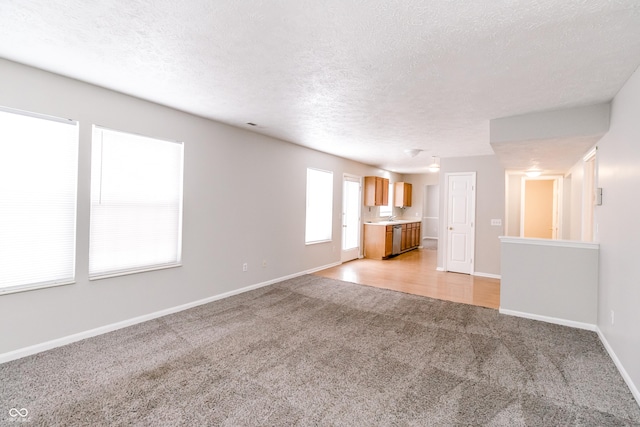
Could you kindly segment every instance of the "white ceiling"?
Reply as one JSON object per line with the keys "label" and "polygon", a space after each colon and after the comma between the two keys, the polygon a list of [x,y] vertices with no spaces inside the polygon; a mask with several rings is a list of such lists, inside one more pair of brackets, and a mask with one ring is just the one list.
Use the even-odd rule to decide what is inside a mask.
{"label": "white ceiling", "polygon": [[[640,0],[502,0],[480,1],[458,0],[271,0],[103,0],[95,3],[84,0],[1,0],[0,5],[0,57],[48,70],[226,123],[247,128],[247,121],[259,125],[251,130],[397,172],[424,172],[433,155],[445,157],[493,154],[489,139],[489,119],[610,101],[640,63]],[[425,150],[413,159],[404,150],[413,148]]]}

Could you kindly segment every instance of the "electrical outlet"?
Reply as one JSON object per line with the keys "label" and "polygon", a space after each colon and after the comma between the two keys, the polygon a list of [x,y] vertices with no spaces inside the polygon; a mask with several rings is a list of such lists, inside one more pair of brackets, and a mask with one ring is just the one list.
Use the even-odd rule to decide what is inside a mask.
{"label": "electrical outlet", "polygon": [[249,271],[248,270],[248,263],[244,262],[246,263],[243,263],[242,268],[243,272]]}
{"label": "electrical outlet", "polygon": [[610,314],[611,316],[611,325],[614,325],[614,310],[611,310]]}
{"label": "electrical outlet", "polygon": [[267,261],[266,259],[262,261],[262,268],[266,268],[267,266]]}

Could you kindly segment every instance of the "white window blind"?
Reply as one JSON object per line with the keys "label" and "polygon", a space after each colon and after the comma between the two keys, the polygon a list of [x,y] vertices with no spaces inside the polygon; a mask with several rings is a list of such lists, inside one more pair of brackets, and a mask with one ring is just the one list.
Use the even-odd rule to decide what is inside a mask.
{"label": "white window blind", "polygon": [[44,286],[73,282],[75,269],[76,205],[78,158],[78,131],[76,122],[27,113],[0,110],[0,294]]}
{"label": "white window blind", "polygon": [[305,242],[308,244],[326,241],[330,241],[332,237],[332,213],[333,191],[333,172],[307,168],[307,175],[306,214],[306,223]]}
{"label": "white window blind", "polygon": [[94,126],[93,131],[92,152],[89,274],[90,278],[135,272],[178,265],[181,259],[183,157],[183,143],[172,142],[116,131]]}

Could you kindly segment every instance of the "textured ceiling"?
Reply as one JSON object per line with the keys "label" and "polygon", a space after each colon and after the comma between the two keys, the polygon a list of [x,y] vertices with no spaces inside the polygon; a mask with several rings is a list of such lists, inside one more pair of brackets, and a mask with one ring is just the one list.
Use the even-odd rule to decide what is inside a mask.
{"label": "textured ceiling", "polygon": [[[200,0],[104,0],[96,3],[83,0],[1,0],[0,5],[0,56],[163,104],[212,119],[247,128],[246,121],[259,125],[251,130],[331,153],[399,172],[424,172],[433,155],[444,157],[494,154],[489,142],[489,119],[526,113],[610,101],[640,63],[640,0],[505,0],[477,1],[461,0],[338,0],[222,1]],[[402,151],[413,148],[425,150],[412,159]]]}

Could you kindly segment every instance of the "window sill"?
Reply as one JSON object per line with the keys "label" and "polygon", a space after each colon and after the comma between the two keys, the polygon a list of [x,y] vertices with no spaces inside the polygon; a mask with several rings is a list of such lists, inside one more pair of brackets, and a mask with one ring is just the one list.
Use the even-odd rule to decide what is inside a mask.
{"label": "window sill", "polygon": [[151,267],[132,270],[128,270],[102,273],[88,277],[90,281],[99,280],[109,278],[122,276],[141,273],[159,270],[169,269],[171,268],[182,267],[182,263],[172,264]]}
{"label": "window sill", "polygon": [[305,244],[306,246],[318,244],[332,242],[332,239],[327,239],[329,240],[322,240],[310,242],[305,242]]}
{"label": "window sill", "polygon": [[0,296],[10,294],[30,291],[37,290],[54,287],[70,285],[76,283],[75,280],[70,280],[57,283],[44,283],[27,285],[23,285],[2,289],[0,289]]}

